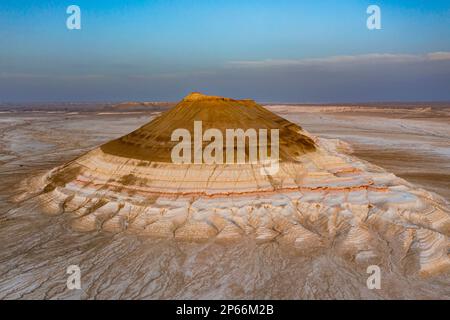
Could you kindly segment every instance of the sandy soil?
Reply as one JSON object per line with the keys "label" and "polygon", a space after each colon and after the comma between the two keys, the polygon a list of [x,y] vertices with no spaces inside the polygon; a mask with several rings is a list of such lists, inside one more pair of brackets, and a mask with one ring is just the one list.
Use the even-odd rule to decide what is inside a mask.
{"label": "sandy soil", "polygon": [[[25,178],[45,171],[72,159],[100,144],[125,134],[150,120],[154,112],[127,113],[109,112],[68,112],[59,113],[37,112],[0,113],[0,243],[0,299],[84,299],[133,298],[152,299],[229,298],[320,299],[391,298],[450,299],[450,284],[448,274],[425,279],[414,276],[406,276],[393,269],[382,270],[382,290],[369,290],[366,285],[368,274],[349,261],[336,257],[331,249],[300,256],[281,247],[276,242],[260,245],[247,240],[228,245],[211,242],[199,244],[140,238],[130,234],[78,233],[70,230],[66,216],[48,217],[40,213],[33,199],[20,203],[11,201],[27,188],[22,182]],[[271,110],[302,126],[311,133],[328,138],[337,138],[350,142],[356,155],[441,195],[450,203],[450,118],[448,110],[339,110],[331,108],[319,111],[302,107],[270,106]],[[71,264],[79,265],[82,273],[82,290],[68,290],[66,268]]]}

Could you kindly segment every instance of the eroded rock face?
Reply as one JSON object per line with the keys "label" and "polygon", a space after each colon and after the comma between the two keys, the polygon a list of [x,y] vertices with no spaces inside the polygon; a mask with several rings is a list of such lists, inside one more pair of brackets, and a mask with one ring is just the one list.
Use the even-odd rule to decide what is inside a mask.
{"label": "eroded rock face", "polygon": [[[273,114],[251,101],[241,101],[195,94],[187,97],[173,109],[131,134],[108,143],[34,180],[32,186],[46,212],[52,215],[69,214],[72,218],[72,228],[81,231],[104,230],[108,232],[128,232],[155,237],[172,238],[181,241],[206,241],[213,238],[222,241],[245,241],[245,237],[253,237],[258,243],[276,241],[301,252],[313,251],[319,248],[332,248],[336,253],[360,264],[381,263],[388,258],[399,265],[408,264],[407,271],[427,275],[443,272],[450,268],[449,248],[450,214],[445,202],[436,195],[420,189],[378,167],[341,152],[342,147],[338,141],[321,139],[311,136],[299,127]],[[192,128],[192,122],[198,120],[207,121],[208,127],[229,128],[279,128],[281,161],[278,173],[272,176],[262,175],[259,165],[250,164],[223,165],[189,164],[172,164],[169,159],[171,130],[178,127]]]}

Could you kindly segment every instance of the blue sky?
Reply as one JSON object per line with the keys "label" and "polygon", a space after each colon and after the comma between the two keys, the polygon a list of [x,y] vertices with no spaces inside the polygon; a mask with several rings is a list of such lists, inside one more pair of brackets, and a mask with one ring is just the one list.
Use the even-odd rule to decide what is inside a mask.
{"label": "blue sky", "polygon": [[[353,0],[317,0],[293,1],[273,0],[157,1],[77,0],[67,1],[1,0],[0,5],[0,101],[176,100],[191,91],[202,91],[207,93],[237,97],[250,97],[262,101],[313,102],[333,102],[405,100],[450,100],[450,1],[433,0],[377,1]],[[369,31],[366,27],[367,7],[372,4],[380,5],[382,16],[382,30]],[[79,5],[82,13],[82,30],[68,30],[66,26],[66,8],[72,4]]]}

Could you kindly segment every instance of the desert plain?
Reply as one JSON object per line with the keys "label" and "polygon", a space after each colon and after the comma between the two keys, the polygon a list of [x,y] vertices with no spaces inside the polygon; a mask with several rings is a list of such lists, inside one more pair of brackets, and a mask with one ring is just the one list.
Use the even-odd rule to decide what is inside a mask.
{"label": "desert plain", "polygon": [[[131,132],[166,110],[171,104],[126,104],[118,107],[111,104],[51,105],[4,106],[0,108],[0,285],[0,299],[313,299],[450,299],[450,273],[446,272],[426,277],[410,272],[403,273],[386,263],[382,268],[381,289],[370,290],[366,284],[368,276],[365,267],[335,254],[332,247],[302,254],[274,241],[259,243],[250,239],[228,243],[175,241],[171,239],[156,239],[125,232],[112,234],[102,230],[94,232],[79,232],[70,228],[70,219],[67,215],[49,216],[42,213],[33,198],[22,199],[21,195],[27,192],[27,179],[42,174],[75,158],[102,144]],[[450,204],[450,104],[386,104],[354,105],[296,105],[276,104],[264,105],[267,109],[299,125],[313,135],[323,138],[341,140],[346,152],[380,167],[419,187],[437,194],[443,201]],[[81,290],[67,290],[67,269],[69,265],[78,265],[81,270]]]}

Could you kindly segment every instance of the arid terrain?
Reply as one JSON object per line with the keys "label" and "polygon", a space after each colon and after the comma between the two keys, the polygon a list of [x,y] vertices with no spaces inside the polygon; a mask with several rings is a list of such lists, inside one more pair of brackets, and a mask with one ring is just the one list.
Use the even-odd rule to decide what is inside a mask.
{"label": "arid terrain", "polygon": [[[366,269],[335,254],[332,248],[301,254],[274,241],[262,244],[249,239],[228,244],[211,241],[199,243],[149,238],[124,232],[113,234],[103,231],[83,233],[74,231],[67,215],[51,216],[42,214],[33,198],[22,202],[21,196],[27,189],[26,179],[38,175],[63,164],[104,143],[128,133],[143,125],[170,105],[145,105],[129,103],[116,107],[109,105],[57,105],[14,108],[9,106],[0,109],[0,255],[0,299],[246,299],[450,299],[450,287],[449,272],[429,277],[401,272],[387,262],[382,267],[381,290],[369,290],[366,285],[367,275]],[[441,196],[444,202],[450,203],[450,105],[430,105],[307,106],[283,105],[268,105],[267,109],[301,126],[313,135],[330,139],[338,139],[348,143],[346,152],[377,165],[418,186]],[[66,286],[68,265],[80,265],[82,290],[68,290]]]}

